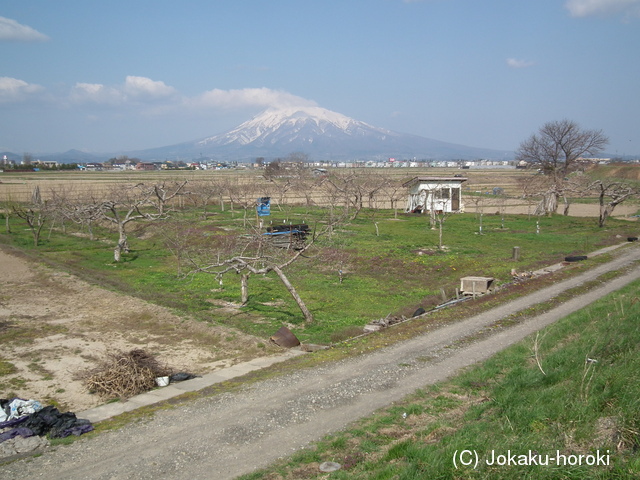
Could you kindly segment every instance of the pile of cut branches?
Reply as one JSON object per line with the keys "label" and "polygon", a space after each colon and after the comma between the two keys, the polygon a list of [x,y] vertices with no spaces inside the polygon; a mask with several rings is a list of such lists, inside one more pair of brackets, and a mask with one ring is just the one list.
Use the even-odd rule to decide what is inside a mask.
{"label": "pile of cut branches", "polygon": [[156,385],[155,378],[169,375],[169,369],[166,365],[162,365],[150,354],[140,349],[127,352],[118,352],[110,354],[100,365],[86,374],[83,379],[86,387],[91,392],[107,398],[127,398],[153,389]]}

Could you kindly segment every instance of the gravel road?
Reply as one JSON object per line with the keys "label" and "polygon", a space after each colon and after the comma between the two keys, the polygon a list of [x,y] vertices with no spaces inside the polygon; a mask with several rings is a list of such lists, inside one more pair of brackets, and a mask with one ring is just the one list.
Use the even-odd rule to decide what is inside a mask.
{"label": "gravel road", "polygon": [[315,368],[284,375],[247,386],[239,392],[195,400],[188,404],[157,413],[153,418],[92,438],[83,438],[69,446],[60,446],[36,458],[25,459],[0,467],[0,477],[4,479],[31,479],[40,477],[54,479],[229,479],[267,465],[278,458],[286,456],[329,433],[343,428],[351,422],[393,402],[427,385],[449,377],[461,368],[482,360],[526,336],[640,277],[639,267],[595,290],[566,302],[553,310],[490,336],[452,348],[447,348],[457,341],[508,315],[549,299],[562,291],[589,281],[608,271],[621,269],[640,259],[640,247],[630,244],[613,261],[484,313],[432,331],[427,334],[373,353]]}

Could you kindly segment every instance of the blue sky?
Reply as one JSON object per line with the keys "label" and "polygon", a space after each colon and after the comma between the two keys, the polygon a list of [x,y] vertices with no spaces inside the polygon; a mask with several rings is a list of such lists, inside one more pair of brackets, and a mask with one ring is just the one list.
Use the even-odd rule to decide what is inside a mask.
{"label": "blue sky", "polygon": [[222,133],[270,106],[318,105],[375,126],[470,146],[513,150],[546,122],[568,118],[585,128],[601,130],[610,137],[610,154],[640,154],[640,0],[180,0],[109,0],[0,0],[0,151],[39,153],[64,151],[74,148],[95,152],[114,152],[163,146]]}

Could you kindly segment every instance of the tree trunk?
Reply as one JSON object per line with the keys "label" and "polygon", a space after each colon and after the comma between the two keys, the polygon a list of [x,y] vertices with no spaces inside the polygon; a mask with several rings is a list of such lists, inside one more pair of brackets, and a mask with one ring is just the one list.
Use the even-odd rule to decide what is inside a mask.
{"label": "tree trunk", "polygon": [[606,221],[609,217],[613,211],[615,207],[615,205],[608,204],[606,205],[600,205],[599,226],[600,228],[604,227]]}
{"label": "tree trunk", "polygon": [[570,215],[569,214],[570,205],[571,205],[569,200],[567,197],[563,195],[564,207],[563,215],[566,216]]}
{"label": "tree trunk", "polygon": [[37,247],[39,243],[40,233],[40,228],[37,228],[33,230],[34,247]]}
{"label": "tree trunk", "polygon": [[534,212],[534,215],[538,216],[545,215],[550,216],[557,211],[558,202],[557,193],[549,191],[544,193],[543,199],[539,203]]}
{"label": "tree trunk", "polygon": [[313,316],[306,306],[301,298],[282,270],[278,267],[274,265],[273,269],[276,273],[287,289],[298,305],[302,312],[304,316],[306,322],[313,322],[314,320]]}
{"label": "tree trunk", "polygon": [[32,232],[34,243],[34,247],[38,247],[39,241],[41,235],[41,231],[44,225],[44,221],[38,218],[27,222],[28,223]]}
{"label": "tree trunk", "polygon": [[117,245],[114,251],[114,262],[120,262],[122,253],[127,253],[130,251],[127,237],[124,224],[118,224],[119,236],[119,240]]}
{"label": "tree trunk", "polygon": [[248,302],[248,282],[249,274],[241,274],[241,304],[244,305]]}

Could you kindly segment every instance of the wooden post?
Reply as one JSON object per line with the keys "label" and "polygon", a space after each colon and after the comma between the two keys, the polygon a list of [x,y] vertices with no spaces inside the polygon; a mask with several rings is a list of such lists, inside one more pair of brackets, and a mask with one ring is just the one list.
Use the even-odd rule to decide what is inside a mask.
{"label": "wooden post", "polygon": [[517,261],[519,261],[520,257],[520,247],[514,245],[512,255],[512,260]]}

